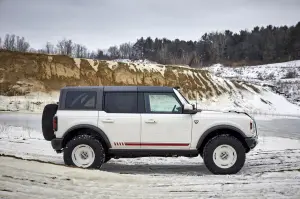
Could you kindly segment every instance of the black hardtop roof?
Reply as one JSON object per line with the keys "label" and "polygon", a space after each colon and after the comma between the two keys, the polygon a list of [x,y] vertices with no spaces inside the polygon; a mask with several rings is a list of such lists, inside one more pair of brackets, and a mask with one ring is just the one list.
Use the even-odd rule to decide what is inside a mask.
{"label": "black hardtop roof", "polygon": [[131,91],[150,92],[173,92],[173,87],[161,86],[68,86],[61,89],[62,90],[100,90],[98,89],[105,91]]}

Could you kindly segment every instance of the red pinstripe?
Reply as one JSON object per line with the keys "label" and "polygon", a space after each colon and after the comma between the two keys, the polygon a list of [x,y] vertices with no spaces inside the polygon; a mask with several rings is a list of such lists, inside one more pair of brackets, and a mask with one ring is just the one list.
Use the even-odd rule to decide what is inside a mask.
{"label": "red pinstripe", "polygon": [[128,146],[187,146],[190,144],[188,143],[141,143],[129,142],[125,142],[125,145]]}

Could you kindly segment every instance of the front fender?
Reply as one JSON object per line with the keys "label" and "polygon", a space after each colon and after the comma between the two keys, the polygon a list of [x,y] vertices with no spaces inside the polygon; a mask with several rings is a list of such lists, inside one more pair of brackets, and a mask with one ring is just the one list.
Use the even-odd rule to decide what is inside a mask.
{"label": "front fender", "polygon": [[196,148],[199,149],[201,146],[206,137],[210,135],[212,133],[217,130],[230,130],[236,134],[237,136],[245,138],[246,136],[244,132],[240,129],[234,126],[228,125],[216,125],[218,126],[214,126],[206,130],[201,136],[198,141]]}

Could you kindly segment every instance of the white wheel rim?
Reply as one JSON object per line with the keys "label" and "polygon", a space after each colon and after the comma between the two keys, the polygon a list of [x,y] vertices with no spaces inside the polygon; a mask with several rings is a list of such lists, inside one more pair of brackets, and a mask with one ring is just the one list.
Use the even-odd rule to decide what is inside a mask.
{"label": "white wheel rim", "polygon": [[233,166],[236,162],[237,158],[237,154],[235,149],[232,147],[228,145],[220,145],[214,150],[213,155],[213,160],[216,165],[221,168],[229,168]]}
{"label": "white wheel rim", "polygon": [[90,146],[83,144],[82,144],[75,147],[72,152],[72,160],[74,164],[78,167],[82,167],[84,168],[88,167],[93,164],[93,163],[95,159],[95,155],[94,151]]}

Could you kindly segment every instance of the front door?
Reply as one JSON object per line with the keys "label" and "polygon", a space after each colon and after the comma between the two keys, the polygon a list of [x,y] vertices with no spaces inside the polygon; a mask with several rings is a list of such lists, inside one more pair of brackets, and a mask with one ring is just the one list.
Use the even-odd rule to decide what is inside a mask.
{"label": "front door", "polygon": [[192,119],[190,114],[182,114],[182,106],[177,96],[173,93],[144,93],[145,109],[145,113],[141,113],[141,125],[142,129],[141,138],[141,149],[186,149],[190,148],[191,139]]}

